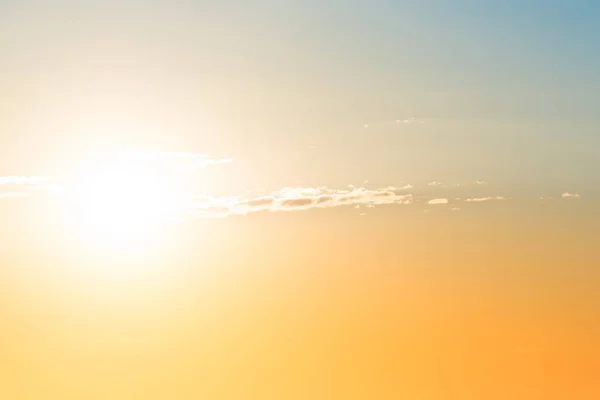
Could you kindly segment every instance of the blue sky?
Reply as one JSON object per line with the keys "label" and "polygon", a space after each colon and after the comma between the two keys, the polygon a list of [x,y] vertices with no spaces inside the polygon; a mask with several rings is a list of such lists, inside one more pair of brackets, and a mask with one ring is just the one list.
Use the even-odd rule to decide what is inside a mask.
{"label": "blue sky", "polygon": [[[156,109],[171,107],[172,119],[155,122],[149,107],[138,111],[153,124],[160,123],[175,131],[171,137],[143,138],[156,146],[189,147],[239,160],[256,173],[247,185],[270,186],[321,183],[341,185],[367,179],[379,182],[486,179],[518,192],[537,185],[544,191],[559,191],[570,185],[592,193],[600,182],[593,172],[598,144],[598,104],[600,43],[597,20],[600,8],[595,2],[523,1],[484,2],[480,1],[355,1],[250,2],[128,2],[104,5],[41,6],[38,2],[3,2],[0,79],[2,104],[10,104],[0,140],[27,154],[33,137],[49,145],[61,146],[60,125],[76,107],[85,108],[86,98],[104,96],[106,102],[96,108],[108,114],[119,108],[113,98],[148,99]],[[56,127],[54,134],[44,134],[30,123],[32,118]],[[399,129],[393,122],[415,117],[424,122]],[[63,142],[82,140],[84,132],[75,137],[64,134]]]}

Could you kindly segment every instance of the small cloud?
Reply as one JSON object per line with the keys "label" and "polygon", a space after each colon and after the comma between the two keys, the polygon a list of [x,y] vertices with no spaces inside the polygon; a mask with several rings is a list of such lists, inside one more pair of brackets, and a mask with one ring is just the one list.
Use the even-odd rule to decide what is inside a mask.
{"label": "small cloud", "polygon": [[384,188],[380,190],[394,191],[398,191],[409,190],[413,188],[413,186],[409,184],[408,184],[401,187],[392,186],[388,186],[385,188]]}
{"label": "small cloud", "polygon": [[450,208],[450,211],[457,212],[455,211],[460,211],[460,208],[456,207],[452,208]]}
{"label": "small cloud", "polygon": [[364,124],[363,127],[365,128],[369,128],[370,125],[368,124]]}
{"label": "small cloud", "polygon": [[409,125],[416,122],[419,122],[416,117],[409,117],[411,118],[403,119],[397,119],[395,122],[398,124],[405,124]]}
{"label": "small cloud", "polygon": [[436,198],[438,199],[433,199],[429,201],[428,202],[429,205],[437,205],[448,204],[448,199],[446,198]]}
{"label": "small cloud", "polygon": [[487,185],[487,182],[478,180],[476,180],[472,182],[472,184],[477,185]]}
{"label": "small cloud", "polygon": [[437,181],[433,181],[433,182],[428,183],[428,186],[433,187],[437,186],[441,186],[442,184],[442,183]]}
{"label": "small cloud", "polygon": [[369,182],[369,180],[364,180],[363,184],[368,184]]}
{"label": "small cloud", "polygon": [[359,216],[365,216],[368,214],[364,213],[360,213]]}
{"label": "small cloud", "polygon": [[495,200],[505,200],[505,197],[497,196],[495,197],[488,197],[472,198],[468,198],[463,201],[467,202],[483,202]]}
{"label": "small cloud", "polygon": [[578,199],[581,198],[581,197],[579,193],[572,193],[566,192],[561,195],[562,198]]}

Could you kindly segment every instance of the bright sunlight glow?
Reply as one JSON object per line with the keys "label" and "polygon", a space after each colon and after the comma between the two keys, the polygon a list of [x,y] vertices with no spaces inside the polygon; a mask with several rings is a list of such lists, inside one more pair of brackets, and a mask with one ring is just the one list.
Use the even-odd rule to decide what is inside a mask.
{"label": "bright sunlight glow", "polygon": [[87,242],[95,247],[123,251],[136,251],[142,248],[149,248],[155,243],[163,238],[168,225],[178,220],[186,206],[186,198],[173,176],[164,165],[154,165],[143,160],[134,153],[123,153],[93,163],[80,171],[66,189],[64,195],[67,212],[78,230]]}

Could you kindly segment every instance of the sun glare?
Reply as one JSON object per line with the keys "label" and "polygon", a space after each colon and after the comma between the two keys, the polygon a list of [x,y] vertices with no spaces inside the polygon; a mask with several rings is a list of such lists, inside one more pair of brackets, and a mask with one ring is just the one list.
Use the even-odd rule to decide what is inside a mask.
{"label": "sun glare", "polygon": [[142,248],[148,248],[164,238],[168,225],[179,220],[186,205],[186,199],[174,176],[163,166],[146,162],[133,154],[124,153],[101,161],[94,162],[79,171],[74,179],[68,184],[64,194],[67,211],[78,232],[82,235],[88,244],[105,250],[136,251]]}

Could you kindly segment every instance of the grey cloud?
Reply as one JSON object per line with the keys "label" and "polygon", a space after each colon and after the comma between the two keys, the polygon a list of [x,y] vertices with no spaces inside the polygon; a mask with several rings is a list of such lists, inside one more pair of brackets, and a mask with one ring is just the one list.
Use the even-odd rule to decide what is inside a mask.
{"label": "grey cloud", "polygon": [[264,197],[260,198],[256,198],[248,201],[247,204],[250,206],[254,207],[258,207],[272,205],[275,201],[273,197]]}
{"label": "grey cloud", "polygon": [[308,206],[314,203],[315,200],[312,198],[299,198],[297,199],[286,199],[279,202],[279,205],[283,207],[288,207],[295,208],[300,207],[300,208]]}

